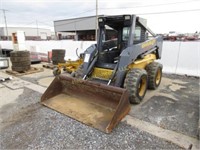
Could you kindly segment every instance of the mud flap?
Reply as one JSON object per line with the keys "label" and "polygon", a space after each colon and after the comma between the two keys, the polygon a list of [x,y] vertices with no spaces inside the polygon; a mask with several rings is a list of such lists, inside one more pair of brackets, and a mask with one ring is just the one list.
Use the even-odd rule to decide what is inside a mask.
{"label": "mud flap", "polygon": [[47,89],[43,95],[41,99],[41,103],[46,106],[57,111],[88,125],[107,133],[110,133],[115,126],[119,123],[122,118],[126,116],[130,109],[130,104],[128,98],[128,93],[126,89],[118,88],[119,87],[108,86],[103,84],[77,79],[63,75],[58,75],[53,81]]}

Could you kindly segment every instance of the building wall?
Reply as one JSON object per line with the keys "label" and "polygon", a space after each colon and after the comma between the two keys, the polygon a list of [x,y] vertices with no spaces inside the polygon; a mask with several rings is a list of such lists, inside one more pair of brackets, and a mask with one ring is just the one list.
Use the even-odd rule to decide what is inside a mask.
{"label": "building wall", "polygon": [[74,32],[58,32],[56,33],[57,39],[58,40],[62,40],[65,39],[63,40],[68,39],[75,40],[76,33]]}
{"label": "building wall", "polygon": [[54,21],[54,24],[55,32],[68,32],[72,31],[75,32],[73,31],[89,30],[95,30],[96,24],[96,17],[94,16],[90,16],[92,17],[85,17],[72,19],[68,19],[62,20]]}
{"label": "building wall", "polygon": [[[200,76],[200,64],[200,41],[192,42],[180,42],[176,41],[174,42],[164,41],[163,44],[162,58],[159,60],[163,65],[163,71],[166,73],[174,74],[189,75],[196,76]],[[79,54],[85,51],[91,44],[95,44],[97,42],[91,41],[73,41],[64,40],[60,41],[26,41],[26,46],[28,51],[32,48],[31,47],[35,46],[38,51],[36,52],[41,52],[46,53],[51,50],[54,49],[66,49],[66,54],[65,59],[67,60],[68,59],[75,60],[77,59],[76,50],[78,47],[78,54]],[[13,45],[11,41],[0,41],[1,48],[5,48],[12,49]]]}
{"label": "building wall", "polygon": [[[46,35],[47,39],[50,39],[51,37],[51,30],[49,29],[36,28],[20,27],[8,27],[8,35],[10,40],[13,32],[14,33],[18,31],[23,31],[25,32],[26,40],[38,40],[43,39]],[[6,29],[7,28],[3,27],[1,28],[0,29],[0,39],[5,40],[6,40]]]}
{"label": "building wall", "polygon": [[0,27],[0,36],[3,36],[4,34],[4,28],[2,27]]}
{"label": "building wall", "polygon": [[[93,41],[95,40],[96,20],[96,16],[88,16],[90,17],[86,17],[70,19],[60,20],[54,21],[54,27],[57,37],[58,40],[66,39],[64,38],[63,37],[63,33],[71,32],[75,33],[74,40],[89,41]],[[110,30],[112,28],[107,27],[106,29]],[[99,17],[103,16],[101,15],[97,16]]]}

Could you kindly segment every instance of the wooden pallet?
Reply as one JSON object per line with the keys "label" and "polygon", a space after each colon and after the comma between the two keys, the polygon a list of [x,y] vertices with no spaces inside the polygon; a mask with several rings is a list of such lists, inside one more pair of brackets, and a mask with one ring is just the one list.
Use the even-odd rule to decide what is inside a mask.
{"label": "wooden pallet", "polygon": [[44,64],[43,67],[46,68],[50,69],[54,69],[57,65],[54,65],[50,63],[48,64]]}
{"label": "wooden pallet", "polygon": [[28,71],[19,72],[11,70],[6,70],[6,73],[14,76],[21,76],[31,74],[41,72],[45,70],[42,68],[31,67]]}

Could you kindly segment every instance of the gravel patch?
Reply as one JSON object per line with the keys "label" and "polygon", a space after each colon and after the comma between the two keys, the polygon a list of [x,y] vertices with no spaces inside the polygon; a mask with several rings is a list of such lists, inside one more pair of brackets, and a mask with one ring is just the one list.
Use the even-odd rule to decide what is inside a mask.
{"label": "gravel patch", "polygon": [[[125,122],[121,122],[113,131],[111,134],[106,134],[102,132],[91,127],[85,125],[77,121],[66,116],[41,105],[39,102],[42,95],[39,93],[26,88],[24,88],[24,93],[19,96],[16,103],[7,105],[0,109],[0,113],[5,117],[1,123],[2,128],[0,132],[0,145],[1,149],[68,149],[112,149],[156,149],[180,149],[180,147],[174,144],[147,133],[139,130],[129,125]],[[36,84],[36,83],[39,78],[35,79],[28,77],[22,77],[20,78]],[[173,122],[173,118],[171,118]]]}
{"label": "gravel patch", "polygon": [[0,134],[1,142],[1,149],[180,149],[180,147],[149,134],[141,131],[128,125],[124,122],[121,122],[114,130],[111,134],[106,134],[102,132],[91,127],[85,125],[64,115],[63,115],[43,106],[38,103],[30,106],[25,109],[20,113],[16,114],[13,118],[17,118],[16,120],[2,129]]}
{"label": "gravel patch", "polygon": [[[15,101],[15,103],[11,103],[3,106],[2,108],[1,106],[0,112],[0,116],[2,120],[5,120],[3,121],[4,123],[6,119],[12,116],[16,113],[22,110],[28,106],[29,106],[36,103],[40,101],[40,96],[41,98],[42,94],[34,91],[27,88],[24,88],[23,94],[19,95],[19,96]],[[10,94],[12,94],[11,92]]]}

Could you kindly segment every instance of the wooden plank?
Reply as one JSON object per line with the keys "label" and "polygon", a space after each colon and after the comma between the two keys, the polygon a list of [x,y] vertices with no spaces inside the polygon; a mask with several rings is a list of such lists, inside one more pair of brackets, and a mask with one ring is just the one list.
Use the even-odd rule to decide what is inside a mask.
{"label": "wooden plank", "polygon": [[57,66],[56,65],[50,64],[44,64],[43,66],[44,68],[53,69]]}
{"label": "wooden plank", "polygon": [[42,68],[31,67],[28,71],[18,72],[11,70],[6,70],[6,73],[14,76],[21,76],[31,74],[41,72],[45,70]]}

